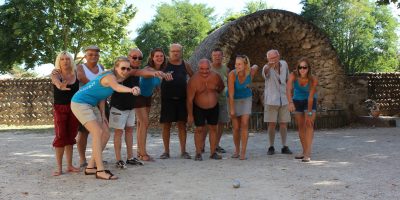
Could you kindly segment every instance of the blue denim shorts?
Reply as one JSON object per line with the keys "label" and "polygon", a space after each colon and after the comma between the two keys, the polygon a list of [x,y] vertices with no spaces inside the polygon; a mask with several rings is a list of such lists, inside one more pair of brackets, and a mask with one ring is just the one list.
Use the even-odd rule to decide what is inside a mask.
{"label": "blue denim shorts", "polygon": [[[308,99],[302,100],[294,100],[293,98],[293,102],[295,107],[295,111],[296,113],[300,113],[307,112],[308,108]],[[316,100],[314,97],[312,107],[312,112],[316,112]]]}

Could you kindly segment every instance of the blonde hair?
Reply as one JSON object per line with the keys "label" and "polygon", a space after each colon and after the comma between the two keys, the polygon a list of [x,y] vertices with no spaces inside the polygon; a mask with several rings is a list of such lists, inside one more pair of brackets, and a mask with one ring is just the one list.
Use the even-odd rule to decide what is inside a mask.
{"label": "blonde hair", "polygon": [[70,66],[73,72],[74,70],[75,72],[75,65],[72,55],[65,51],[63,51],[59,53],[56,58],[54,66],[55,66],[55,69],[61,70],[60,63],[61,57],[65,55],[66,56],[70,59]]}
{"label": "blonde hair", "polygon": [[124,56],[121,56],[119,57],[115,60],[114,65],[112,70],[115,75],[115,69],[121,62],[125,62],[130,63],[129,59],[128,58]]}
{"label": "blonde hair", "polygon": [[236,58],[237,60],[238,58],[243,60],[245,67],[245,74],[246,76],[249,75],[251,70],[250,65],[250,61],[248,57],[249,56],[243,55],[237,55]]}

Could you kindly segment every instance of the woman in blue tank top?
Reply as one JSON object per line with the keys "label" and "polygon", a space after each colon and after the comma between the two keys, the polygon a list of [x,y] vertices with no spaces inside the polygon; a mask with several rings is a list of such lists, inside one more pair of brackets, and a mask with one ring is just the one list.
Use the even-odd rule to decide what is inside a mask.
{"label": "woman in blue tank top", "polygon": [[235,146],[235,151],[231,158],[240,158],[242,160],[246,159],[246,152],[248,137],[248,128],[249,118],[251,113],[252,103],[252,92],[250,86],[252,80],[258,69],[257,65],[250,66],[250,62],[248,57],[244,55],[237,55],[235,63],[235,69],[230,72],[228,76],[228,94],[229,112],[231,117],[233,128],[233,138]]}
{"label": "woman in blue tank top", "polygon": [[100,116],[97,106],[99,103],[104,108],[105,99],[110,96],[114,90],[123,93],[131,93],[134,95],[140,94],[140,89],[137,87],[129,88],[117,83],[121,82],[129,76],[131,70],[128,58],[124,57],[120,57],[115,61],[114,68],[110,71],[105,72],[86,84],[72,97],[71,104],[71,108],[73,112],[78,119],[87,129],[92,135],[92,156],[85,171],[85,175],[96,175],[96,178],[102,179],[114,180],[118,178],[108,170],[105,170],[102,159],[102,148],[101,141],[104,131],[108,131],[107,119],[103,111]]}
{"label": "woman in blue tank top", "polygon": [[[149,116],[153,92],[155,88],[160,86],[161,82],[161,78],[152,76],[150,77],[142,76],[144,77],[140,77],[139,85],[141,90],[141,95],[137,96],[136,103],[139,104],[135,109],[136,115],[138,120],[137,127],[137,135],[138,153],[137,151],[138,158],[144,161],[153,161],[154,159],[147,154],[146,145],[147,134],[147,130],[149,126]],[[149,56],[147,66],[143,68],[151,71],[162,70],[166,67],[166,57],[164,51],[160,48],[156,48],[151,51]]]}
{"label": "woman in blue tank top", "polygon": [[[316,88],[318,81],[316,77],[311,75],[311,66],[309,62],[306,58],[303,58],[298,61],[297,69],[289,75],[287,86],[287,97],[289,101],[289,111],[294,112],[296,121],[298,128],[299,136],[303,150],[302,154],[294,157],[297,159],[302,159],[303,162],[309,162],[310,160],[314,131],[314,123],[316,116]],[[292,95],[292,90],[293,92],[293,98]]]}

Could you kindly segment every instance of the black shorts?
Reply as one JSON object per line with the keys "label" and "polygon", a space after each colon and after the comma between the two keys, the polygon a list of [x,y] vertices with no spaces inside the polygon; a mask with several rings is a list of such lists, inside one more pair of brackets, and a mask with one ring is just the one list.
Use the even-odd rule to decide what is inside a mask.
{"label": "black shorts", "polygon": [[193,104],[193,112],[194,122],[195,126],[199,127],[201,126],[205,126],[206,122],[207,122],[208,125],[216,125],[218,124],[219,108],[218,102],[213,108],[207,109],[203,109],[199,107],[195,104]]}
{"label": "black shorts", "polygon": [[151,107],[152,96],[151,98],[151,96],[147,97],[140,95],[135,98],[135,104],[134,108],[140,108],[147,107]]}
{"label": "black shorts", "polygon": [[161,99],[161,108],[160,119],[160,123],[167,123],[181,121],[187,122],[187,115],[186,98],[174,99],[169,99],[165,98],[167,99]]}
{"label": "black shorts", "polygon": [[[308,99],[302,100],[294,100],[293,98],[293,102],[295,107],[295,112],[300,113],[306,112],[308,109]],[[315,98],[313,99],[312,110],[314,112],[316,112],[316,100]]]}

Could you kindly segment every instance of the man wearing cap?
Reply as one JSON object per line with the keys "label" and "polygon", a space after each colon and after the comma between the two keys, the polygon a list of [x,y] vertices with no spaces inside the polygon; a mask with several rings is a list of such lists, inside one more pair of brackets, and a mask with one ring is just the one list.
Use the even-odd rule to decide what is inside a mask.
{"label": "man wearing cap", "polygon": [[[81,87],[90,81],[94,79],[100,74],[104,71],[104,67],[98,63],[100,55],[100,48],[94,45],[92,45],[85,48],[85,57],[86,63],[77,65],[77,77],[80,83],[80,87]],[[87,144],[88,132],[84,126],[80,126],[77,139],[77,147],[80,158],[80,166],[83,167],[87,166],[86,155],[85,156]],[[102,141],[102,145],[103,149],[104,149],[109,139],[110,135],[108,134],[103,134]],[[105,110],[107,106],[99,107],[101,113],[105,115]],[[106,126],[108,126],[107,120],[104,120],[103,123],[106,123]]]}

